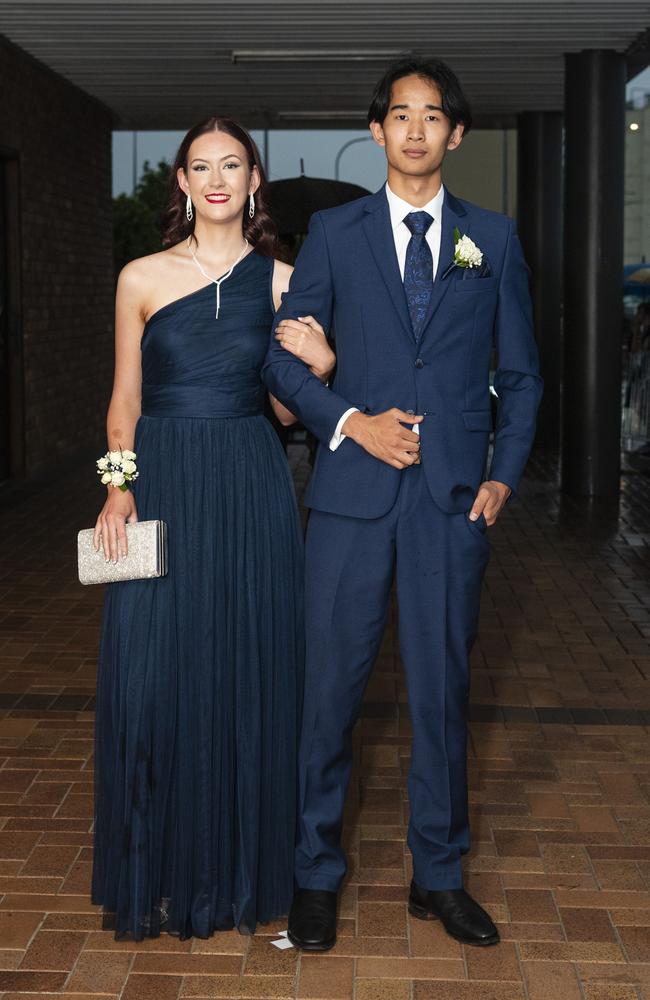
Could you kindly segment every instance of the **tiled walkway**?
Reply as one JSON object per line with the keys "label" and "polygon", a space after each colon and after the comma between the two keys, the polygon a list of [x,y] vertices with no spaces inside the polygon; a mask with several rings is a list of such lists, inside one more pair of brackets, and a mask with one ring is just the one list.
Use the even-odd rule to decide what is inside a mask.
{"label": "tiled walkway", "polygon": [[[100,588],[82,588],[75,580],[75,532],[93,522],[100,495],[89,470],[38,490],[0,498],[0,997],[60,995],[121,997],[125,1000],[174,1000],[178,997],[337,998],[385,1000],[650,1000],[650,511],[650,480],[628,474],[619,516],[558,499],[549,468],[536,462],[519,502],[492,532],[493,556],[484,593],[481,636],[474,655],[470,780],[474,843],[466,865],[468,887],[499,921],[503,943],[489,950],[463,948],[444,935],[438,923],[422,923],[407,917],[405,902],[410,863],[404,845],[409,727],[394,627],[390,627],[367,695],[345,828],[352,871],[342,896],[339,944],[327,956],[300,956],[293,950],[279,952],[269,944],[282,923],[249,939],[234,932],[184,943],[167,936],[141,945],[115,941],[87,899],[91,859],[93,689],[101,598]],[[299,482],[305,466],[295,453]]]}

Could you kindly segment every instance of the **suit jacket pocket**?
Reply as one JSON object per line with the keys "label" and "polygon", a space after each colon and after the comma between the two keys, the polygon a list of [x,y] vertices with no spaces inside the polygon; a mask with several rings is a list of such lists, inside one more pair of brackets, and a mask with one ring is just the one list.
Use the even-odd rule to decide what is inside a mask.
{"label": "suit jacket pocket", "polygon": [[495,290],[498,286],[499,282],[499,278],[493,276],[491,277],[479,277],[463,279],[457,279],[454,283],[455,292],[474,292]]}
{"label": "suit jacket pocket", "polygon": [[492,415],[490,410],[463,411],[462,416],[464,424],[466,430],[471,431],[477,431],[490,432],[492,429]]}

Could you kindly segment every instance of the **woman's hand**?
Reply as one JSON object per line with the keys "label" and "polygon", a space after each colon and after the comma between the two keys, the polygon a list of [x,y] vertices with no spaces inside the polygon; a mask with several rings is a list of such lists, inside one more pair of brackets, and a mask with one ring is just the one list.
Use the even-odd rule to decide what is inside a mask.
{"label": "woman's hand", "polygon": [[336,356],[329,345],[323,328],[313,316],[306,316],[293,320],[283,320],[277,327],[275,337],[284,348],[304,362],[321,381],[327,381],[336,364]]}
{"label": "woman's hand", "polygon": [[119,554],[122,558],[126,557],[128,550],[125,524],[137,522],[138,518],[134,495],[128,490],[123,492],[118,488],[109,486],[106,502],[98,517],[94,531],[93,542],[96,552],[101,548],[108,563],[109,559],[117,564]]}

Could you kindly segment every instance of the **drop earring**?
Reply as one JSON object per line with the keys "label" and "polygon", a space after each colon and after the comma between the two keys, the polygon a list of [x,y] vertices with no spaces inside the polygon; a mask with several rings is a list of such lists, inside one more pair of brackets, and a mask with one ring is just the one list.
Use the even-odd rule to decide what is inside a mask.
{"label": "drop earring", "polygon": [[191,198],[188,193],[186,204],[186,215],[188,222],[191,222],[193,218],[193,208]]}
{"label": "drop earring", "polygon": [[255,205],[254,196],[252,192],[249,195],[249,210],[248,212],[250,220],[254,218],[255,212]]}

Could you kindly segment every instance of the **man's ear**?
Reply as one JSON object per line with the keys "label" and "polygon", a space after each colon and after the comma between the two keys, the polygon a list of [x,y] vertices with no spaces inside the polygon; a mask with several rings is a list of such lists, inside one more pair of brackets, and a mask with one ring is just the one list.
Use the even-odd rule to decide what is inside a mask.
{"label": "man's ear", "polygon": [[381,123],[374,121],[368,125],[374,140],[379,146],[385,146],[385,139],[383,129]]}
{"label": "man's ear", "polygon": [[465,127],[463,123],[458,123],[451,132],[447,145],[447,150],[454,150],[460,145],[463,138]]}

